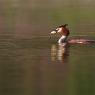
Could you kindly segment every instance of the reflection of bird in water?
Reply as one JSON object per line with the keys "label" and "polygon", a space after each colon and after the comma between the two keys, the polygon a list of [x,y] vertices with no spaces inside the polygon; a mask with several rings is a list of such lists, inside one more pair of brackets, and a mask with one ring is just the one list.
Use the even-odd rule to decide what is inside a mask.
{"label": "reflection of bird in water", "polygon": [[68,47],[70,46],[67,45],[64,47],[60,45],[56,46],[58,45],[53,44],[51,47],[51,60],[54,61],[58,60],[59,61],[65,63],[67,61],[69,53],[68,52]]}
{"label": "reflection of bird in water", "polygon": [[63,60],[66,50],[66,48],[64,48],[64,47],[60,45],[58,48],[58,60],[61,61]]}
{"label": "reflection of bird in water", "polygon": [[51,47],[51,60],[54,61],[56,60],[57,50],[56,44],[55,46],[54,43]]}

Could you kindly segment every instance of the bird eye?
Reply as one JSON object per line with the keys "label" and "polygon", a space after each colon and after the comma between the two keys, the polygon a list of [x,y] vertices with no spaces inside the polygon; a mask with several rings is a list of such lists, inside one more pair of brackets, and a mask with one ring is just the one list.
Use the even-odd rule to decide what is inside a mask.
{"label": "bird eye", "polygon": [[60,28],[56,28],[57,32],[59,29]]}

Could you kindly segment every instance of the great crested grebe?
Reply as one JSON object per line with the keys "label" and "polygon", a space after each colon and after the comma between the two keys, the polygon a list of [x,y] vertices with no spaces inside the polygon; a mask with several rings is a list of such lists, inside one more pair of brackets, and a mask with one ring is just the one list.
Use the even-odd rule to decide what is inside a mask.
{"label": "great crested grebe", "polygon": [[57,33],[61,35],[61,36],[58,41],[58,44],[64,46],[66,46],[67,43],[72,44],[88,44],[95,43],[95,40],[91,40],[87,39],[83,38],[85,39],[81,38],[76,38],[75,40],[75,38],[67,40],[68,37],[70,33],[68,28],[66,26],[69,24],[64,24],[66,25],[61,25],[53,31],[51,31],[51,34],[53,34]]}

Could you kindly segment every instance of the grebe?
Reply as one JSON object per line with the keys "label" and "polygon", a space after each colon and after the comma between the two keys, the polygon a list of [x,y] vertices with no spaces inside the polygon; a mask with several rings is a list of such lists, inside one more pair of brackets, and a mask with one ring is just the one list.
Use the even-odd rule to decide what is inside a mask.
{"label": "grebe", "polygon": [[77,39],[73,39],[75,38],[67,40],[68,37],[70,33],[68,28],[65,26],[68,26],[68,24],[64,24],[66,25],[61,25],[53,31],[50,33],[53,34],[57,33],[61,35],[61,36],[58,41],[58,44],[64,46],[68,43],[71,44],[88,44],[95,43],[95,40],[83,39],[84,38]]}

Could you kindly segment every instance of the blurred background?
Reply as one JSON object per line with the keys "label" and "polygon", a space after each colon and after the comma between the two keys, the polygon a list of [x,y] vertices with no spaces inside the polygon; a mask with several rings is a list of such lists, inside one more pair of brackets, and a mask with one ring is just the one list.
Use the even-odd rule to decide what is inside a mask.
{"label": "blurred background", "polygon": [[0,28],[1,32],[15,35],[17,37],[26,37],[31,38],[32,35],[48,35],[48,34],[51,30],[54,26],[54,28],[59,25],[61,24],[65,24],[65,23],[69,24],[70,29],[72,34],[80,34],[89,35],[93,35],[94,33],[95,27],[94,29],[95,22],[95,18],[94,20],[95,14],[95,10],[94,12],[95,6],[95,1],[93,0],[1,0],[0,3]]}
{"label": "blurred background", "polygon": [[73,37],[78,36],[78,38],[85,38],[95,40],[95,0],[0,0],[0,95],[95,95],[95,44],[81,45],[71,45],[70,47],[66,48],[66,54],[64,54],[64,49],[60,48],[57,44],[58,37],[56,35],[52,36],[48,34],[57,26],[67,23],[71,33],[69,37]]}

